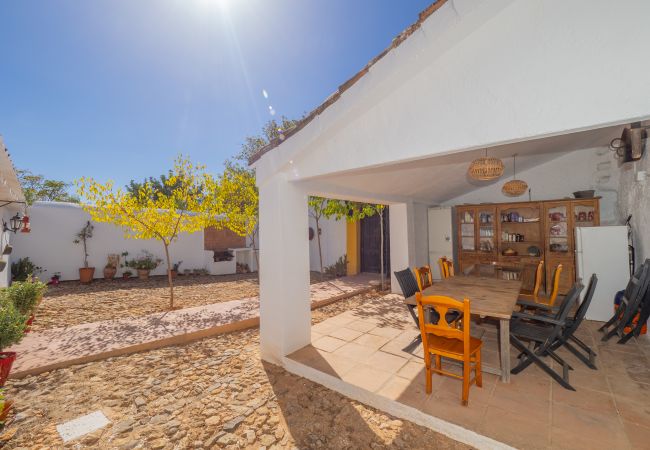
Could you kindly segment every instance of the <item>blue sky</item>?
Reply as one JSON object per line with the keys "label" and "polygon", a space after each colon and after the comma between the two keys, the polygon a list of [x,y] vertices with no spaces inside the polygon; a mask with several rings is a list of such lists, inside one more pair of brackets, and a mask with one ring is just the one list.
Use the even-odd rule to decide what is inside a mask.
{"label": "blue sky", "polygon": [[22,0],[0,2],[0,21],[3,30],[0,48],[0,129],[15,165],[52,178],[70,181],[85,175],[124,184],[130,180],[163,174],[179,152],[190,156],[193,161],[206,164],[211,172],[220,172],[223,160],[237,152],[246,135],[257,134],[270,116],[269,105],[280,116],[298,117],[316,106],[390,43],[391,39],[410,24],[432,0],[393,1],[389,0],[70,0],[47,1]]}

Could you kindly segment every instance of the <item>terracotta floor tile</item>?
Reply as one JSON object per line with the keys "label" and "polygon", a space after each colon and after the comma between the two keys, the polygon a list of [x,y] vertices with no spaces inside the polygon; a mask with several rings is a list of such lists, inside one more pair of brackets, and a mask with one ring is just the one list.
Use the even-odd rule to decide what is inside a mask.
{"label": "terracotta floor tile", "polygon": [[396,376],[393,376],[376,392],[383,396],[415,408],[420,408],[423,403],[426,399],[425,386],[423,382],[419,380],[411,380]]}
{"label": "terracotta floor tile", "polygon": [[346,341],[332,337],[328,336],[324,336],[319,339],[313,342],[312,344],[315,348],[329,352],[332,352],[344,345]]}
{"label": "terracotta floor tile", "polygon": [[596,410],[604,414],[610,414],[614,416],[618,415],[613,395],[608,392],[601,392],[583,388],[573,391],[565,389],[555,384],[552,389],[552,401],[558,404],[567,405],[576,408],[587,410]]}
{"label": "terracotta floor tile", "polygon": [[650,385],[644,383],[640,383],[630,379],[625,376],[607,376],[608,381],[612,391],[616,399],[622,398],[633,402],[650,404]]}
{"label": "terracotta floor tile", "polygon": [[364,364],[379,368],[388,372],[395,373],[403,367],[405,366],[408,361],[408,359],[388,353],[380,351],[377,351],[370,356],[364,360]]}
{"label": "terracotta floor tile", "polygon": [[[625,430],[632,449],[646,449],[650,448],[650,428],[626,421],[623,421],[624,428]],[[650,425],[650,423],[646,421],[646,425]]]}
{"label": "terracotta floor tile", "polygon": [[327,352],[318,349],[311,346],[307,346],[289,355],[289,358],[330,375],[340,378],[345,373],[357,365],[356,361]]}
{"label": "terracotta floor tile", "polygon": [[329,332],[329,336],[341,339],[347,342],[351,342],[363,334],[362,332],[345,327],[341,327]]}
{"label": "terracotta floor tile", "polygon": [[350,342],[340,347],[333,352],[337,355],[345,357],[359,362],[363,361],[372,355],[376,351],[372,349],[354,342]]}
{"label": "terracotta floor tile", "polygon": [[587,450],[625,450],[630,448],[629,441],[625,435],[616,437],[612,436],[605,439],[593,439],[590,434],[576,433],[570,430],[551,427],[551,449],[566,450],[586,449]]}
{"label": "terracotta floor tile", "polygon": [[409,360],[397,373],[398,376],[403,377],[408,379],[412,379],[419,378],[420,376],[424,377],[425,368],[423,362]]}
{"label": "terracotta floor tile", "polygon": [[422,405],[422,411],[458,425],[475,430],[477,430],[483,418],[488,405],[474,400],[472,396],[472,389],[475,387],[470,388],[469,401],[468,406],[463,406],[460,385],[458,390],[450,391],[439,391],[434,397],[428,396]]}
{"label": "terracotta floor tile", "polygon": [[377,350],[391,340],[386,337],[369,334],[365,333],[367,334],[363,334],[353,341],[354,342],[367,347]]}
{"label": "terracotta floor tile", "polygon": [[[622,419],[628,422],[647,427],[650,427],[650,403],[637,402],[624,398],[616,397],[616,406]],[[650,446],[650,439],[647,444]]]}
{"label": "terracotta floor tile", "polygon": [[364,321],[359,320],[355,320],[346,324],[346,327],[355,330],[365,333],[369,331],[377,326],[375,323],[371,323]]}
{"label": "terracotta floor tile", "polygon": [[371,392],[375,392],[387,382],[393,375],[392,373],[384,371],[374,367],[363,364],[358,364],[341,377],[343,380],[356,386]]}
{"label": "terracotta floor tile", "polygon": [[396,328],[390,327],[377,326],[369,331],[368,333],[373,335],[382,336],[387,338],[392,339],[402,334],[404,330]]}
{"label": "terracotta floor tile", "polygon": [[478,429],[479,433],[518,448],[527,449],[545,449],[549,448],[550,442],[550,424],[537,421],[526,415],[516,413],[493,406],[488,406],[483,420]]}
{"label": "terracotta floor tile", "polygon": [[320,334],[325,335],[334,330],[340,327],[340,325],[334,322],[330,322],[330,320],[329,319],[312,326],[311,329],[316,332]]}
{"label": "terracotta floor tile", "polygon": [[553,431],[558,430],[562,430],[575,436],[589,437],[589,439],[602,442],[619,443],[625,439],[625,433],[622,425],[615,415],[608,414],[604,414],[597,410],[589,410],[553,403],[552,406],[552,423]]}

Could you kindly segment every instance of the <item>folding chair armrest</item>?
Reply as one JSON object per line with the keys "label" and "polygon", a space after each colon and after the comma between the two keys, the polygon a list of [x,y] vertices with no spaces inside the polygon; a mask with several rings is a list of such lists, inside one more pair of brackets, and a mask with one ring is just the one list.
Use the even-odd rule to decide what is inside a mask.
{"label": "folding chair armrest", "polygon": [[519,312],[514,312],[512,318],[538,321],[555,325],[564,325],[564,323],[550,317],[540,315],[523,313]]}

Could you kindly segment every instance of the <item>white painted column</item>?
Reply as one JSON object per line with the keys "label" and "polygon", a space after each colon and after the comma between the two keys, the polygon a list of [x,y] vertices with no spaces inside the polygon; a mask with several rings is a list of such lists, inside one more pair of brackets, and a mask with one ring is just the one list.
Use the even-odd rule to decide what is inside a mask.
{"label": "white painted column", "polygon": [[309,286],[309,250],[307,196],[304,190],[287,180],[283,173],[268,179],[259,187],[260,197],[259,211],[260,223],[260,332],[261,355],[263,359],[280,365],[284,356],[310,343],[311,323],[311,316]]}
{"label": "white painted column", "polygon": [[415,265],[415,244],[413,224],[414,224],[414,211],[412,203],[401,203],[397,204],[391,204],[389,208],[390,236],[391,285],[391,292],[401,294],[401,289],[393,273]]}

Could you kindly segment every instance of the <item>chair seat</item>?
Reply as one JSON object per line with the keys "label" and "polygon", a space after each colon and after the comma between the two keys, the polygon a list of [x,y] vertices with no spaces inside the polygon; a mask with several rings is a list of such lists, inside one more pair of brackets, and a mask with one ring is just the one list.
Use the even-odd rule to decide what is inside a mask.
{"label": "chair seat", "polygon": [[[428,348],[429,353],[433,353],[450,356],[457,356],[462,358],[464,349],[463,348],[463,343],[460,339],[446,338],[441,336],[437,336],[432,334],[428,334]],[[480,339],[470,336],[470,356],[479,351],[482,345],[482,341]]]}
{"label": "chair seat", "polygon": [[537,342],[545,342],[553,333],[553,327],[535,324],[523,321],[524,322],[511,322],[510,331],[511,334],[519,337]]}

